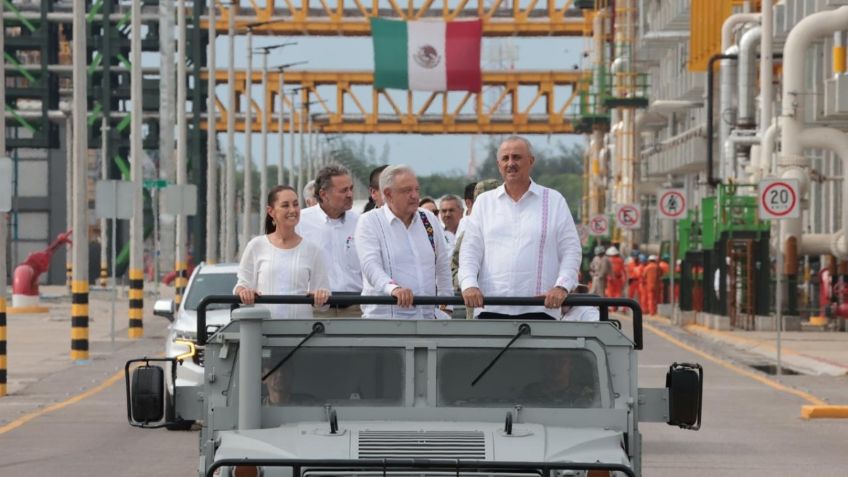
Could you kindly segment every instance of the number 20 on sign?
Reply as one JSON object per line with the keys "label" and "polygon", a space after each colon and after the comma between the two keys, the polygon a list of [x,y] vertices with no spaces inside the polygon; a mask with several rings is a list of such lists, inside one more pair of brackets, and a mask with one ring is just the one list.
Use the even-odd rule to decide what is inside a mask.
{"label": "number 20 on sign", "polygon": [[759,215],[760,219],[778,219],[800,218],[800,188],[797,179],[764,179],[758,183],[758,189]]}

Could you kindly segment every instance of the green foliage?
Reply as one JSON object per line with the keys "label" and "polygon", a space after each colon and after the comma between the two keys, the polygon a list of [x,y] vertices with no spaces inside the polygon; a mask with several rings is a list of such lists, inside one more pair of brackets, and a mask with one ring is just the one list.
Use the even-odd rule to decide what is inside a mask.
{"label": "green foliage", "polygon": [[[538,149],[534,151],[535,161],[532,173],[533,179],[539,184],[556,190],[563,194],[571,209],[573,215],[577,216],[583,192],[583,162],[584,148],[579,145],[567,145],[558,143],[549,149]],[[492,137],[486,145],[486,158],[479,168],[477,180],[494,178],[500,180],[501,178],[497,165],[497,150],[499,143]],[[423,193],[430,194],[429,190],[423,186],[428,178],[420,178]],[[453,193],[462,194],[465,179],[462,186],[455,188]],[[441,182],[448,183],[443,178]],[[438,179],[434,182],[440,183]],[[436,175],[431,177],[440,177]]]}

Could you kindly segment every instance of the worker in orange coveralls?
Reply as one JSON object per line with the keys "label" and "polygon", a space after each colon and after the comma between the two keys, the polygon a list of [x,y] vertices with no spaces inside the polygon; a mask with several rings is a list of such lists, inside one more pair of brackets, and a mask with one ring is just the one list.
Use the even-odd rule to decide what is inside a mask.
{"label": "worker in orange coveralls", "polygon": [[643,282],[643,286],[642,290],[643,294],[641,304],[646,312],[651,315],[657,314],[657,302],[659,297],[660,289],[662,285],[661,278],[661,272],[657,262],[657,255],[649,255],[648,262],[644,267],[642,272]]}
{"label": "worker in orange coveralls", "polygon": [[642,264],[645,260],[645,255],[640,255],[635,251],[626,265],[628,280],[628,297],[637,301],[640,301],[641,295],[641,284],[640,286],[643,265]]}
{"label": "worker in orange coveralls", "polygon": [[669,293],[666,289],[666,284],[670,279],[669,270],[670,272],[669,257],[667,254],[663,254],[658,263],[660,270],[660,275],[661,283],[659,296],[658,303],[669,303]]}
{"label": "worker in orange coveralls", "polygon": [[[625,266],[624,261],[616,247],[612,246],[607,249],[605,253],[610,260],[611,268],[611,272],[607,277],[606,297],[618,298],[622,297],[622,293],[626,280]],[[617,307],[612,307],[613,311],[617,310]]]}

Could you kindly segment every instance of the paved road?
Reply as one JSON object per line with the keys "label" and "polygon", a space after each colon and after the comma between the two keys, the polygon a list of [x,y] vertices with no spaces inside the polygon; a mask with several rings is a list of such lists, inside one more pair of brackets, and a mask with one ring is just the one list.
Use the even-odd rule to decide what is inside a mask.
{"label": "paved road", "polygon": [[[662,386],[668,364],[672,362],[699,362],[704,366],[706,383],[704,393],[703,428],[696,432],[684,431],[661,424],[646,424],[642,426],[645,476],[715,476],[720,475],[771,476],[845,476],[848,468],[848,454],[845,450],[848,420],[803,420],[799,418],[801,405],[810,404],[800,397],[764,384],[743,373],[750,373],[750,368],[723,360],[721,365],[671,343],[654,332],[672,333],[672,338],[689,341],[684,333],[650,324],[645,334],[645,350],[640,357],[640,386]],[[722,351],[708,348],[708,354],[712,356]]]}
{"label": "paved road", "polygon": [[[779,390],[673,344],[649,329],[645,331],[646,347],[639,360],[643,386],[662,386],[667,365],[674,361],[697,361],[704,364],[707,379],[703,429],[697,432],[685,431],[659,424],[643,424],[645,476],[706,476],[729,475],[761,476],[845,476],[848,468],[848,454],[845,450],[848,422],[837,420],[802,421],[799,417],[800,406],[805,403],[801,397]],[[153,319],[146,326],[147,338],[136,342],[123,342],[112,358],[95,359],[87,366],[74,366],[49,376],[30,386],[19,395],[6,397],[0,405],[0,417],[14,424],[34,409],[41,409],[42,414],[14,428],[0,426],[0,476],[24,475],[31,476],[191,476],[196,464],[197,433],[133,429],[126,424],[123,381],[114,377],[126,357],[159,353],[164,333],[164,322]],[[90,393],[75,403],[66,401],[82,391]],[[64,407],[44,413],[50,403],[62,403]],[[104,390],[98,392],[97,386],[105,381]]]}

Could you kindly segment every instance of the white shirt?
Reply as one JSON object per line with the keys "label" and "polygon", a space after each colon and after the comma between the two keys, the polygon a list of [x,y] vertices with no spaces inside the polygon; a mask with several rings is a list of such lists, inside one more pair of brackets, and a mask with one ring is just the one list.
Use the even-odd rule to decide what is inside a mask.
{"label": "white shirt", "polygon": [[351,210],[345,212],[340,219],[331,219],[318,204],[302,210],[300,221],[297,227],[297,233],[307,240],[317,245],[322,250],[324,262],[327,266],[330,278],[330,289],[334,291],[355,292],[359,293],[362,289],[362,277],[354,240],[354,234],[359,214]]}
{"label": "white shirt", "polygon": [[[453,296],[451,280],[450,261],[443,232],[436,217],[424,209],[418,209],[408,227],[386,206],[364,213],[359,219],[355,236],[363,277],[363,295],[390,295],[393,290],[400,287],[411,289],[415,296]],[[435,306],[420,306],[409,308],[381,305],[362,305],[363,318],[426,319],[434,318]],[[433,229],[432,244],[419,213],[424,213]]]}
{"label": "white shirt", "polygon": [[[253,238],[246,246],[239,264],[236,288],[243,287],[256,290],[262,295],[302,295],[320,288],[329,289],[329,281],[321,252],[317,246],[304,239],[293,249],[281,249],[272,244],[266,234]],[[262,305],[271,310],[271,318],[293,318],[304,319],[313,317],[312,305]]]}
{"label": "white shirt", "polygon": [[449,256],[452,256],[455,246],[457,238],[457,235],[443,228]]}
{"label": "white shirt", "polygon": [[[465,225],[463,242],[460,252],[458,278],[462,290],[477,286],[485,296],[541,296],[555,286],[561,286],[570,291],[578,284],[578,271],[582,257],[580,242],[569,208],[563,196],[554,190],[543,187],[531,181],[529,190],[516,202],[506,192],[504,185],[480,195],[475,202],[472,214],[462,221]],[[475,314],[485,311],[509,314],[517,314],[543,311],[556,318],[560,318],[560,310],[540,307],[504,307],[488,306],[483,309],[475,309]]]}

